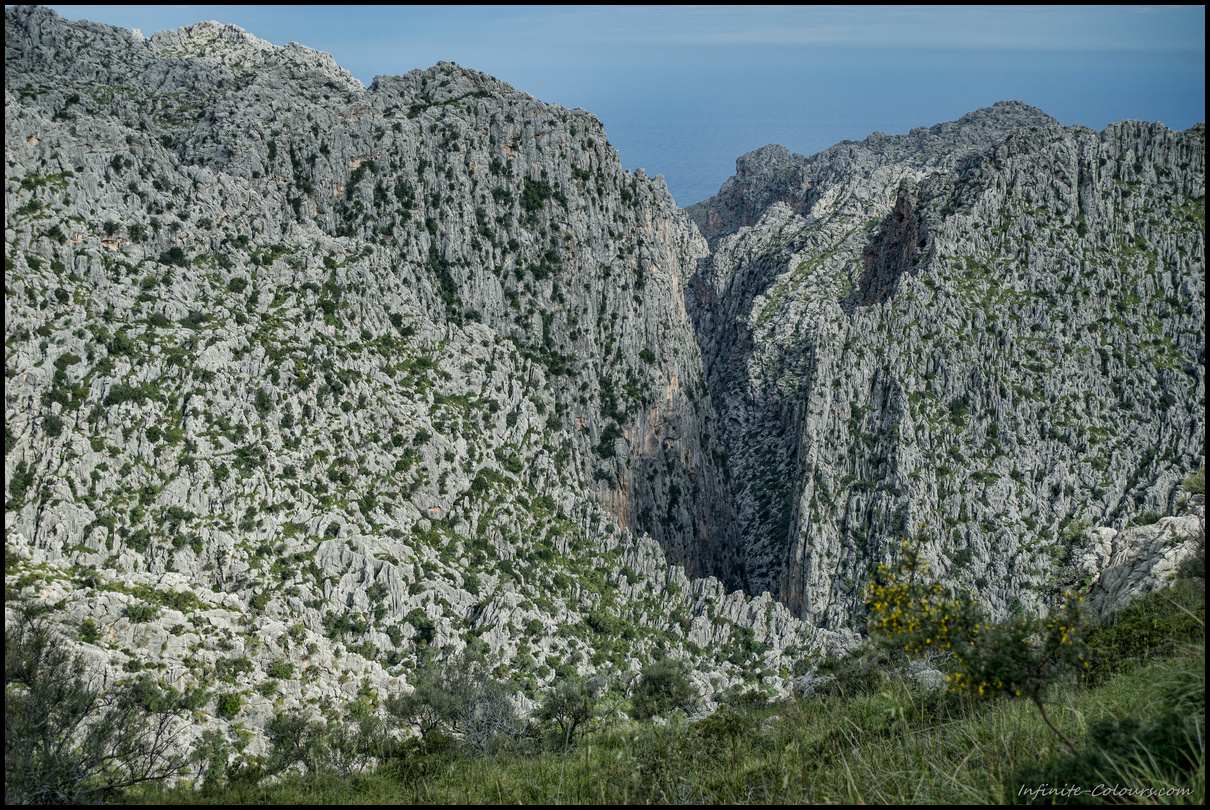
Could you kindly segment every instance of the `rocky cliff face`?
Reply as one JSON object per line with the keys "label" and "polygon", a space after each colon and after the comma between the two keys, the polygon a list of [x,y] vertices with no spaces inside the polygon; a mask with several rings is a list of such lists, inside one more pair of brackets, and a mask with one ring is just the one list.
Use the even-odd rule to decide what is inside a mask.
{"label": "rocky cliff face", "polygon": [[169,680],[227,681],[262,721],[275,705],[257,691],[277,657],[297,661],[303,675],[280,688],[287,702],[304,701],[403,684],[420,647],[482,644],[536,689],[560,674],[630,668],[657,647],[696,660],[708,695],[739,682],[758,657],[783,689],[796,660],[829,641],[774,602],[733,594],[741,576],[721,445],[683,287],[708,245],[657,179],[624,171],[593,115],[545,104],[484,74],[446,63],[362,87],[328,56],[297,45],[275,47],[231,26],[202,23],[151,37],[95,24],[69,22],[44,9],[6,8],[6,546],[12,592],[57,602],[97,666],[166,668]]}
{"label": "rocky cliff face", "polygon": [[859,617],[862,583],[904,534],[926,536],[941,574],[981,591],[996,609],[1040,605],[1074,565],[1117,558],[1135,541],[1075,547],[1083,521],[1121,526],[1138,512],[1170,513],[1178,480],[1200,464],[1204,434],[1204,133],[1129,122],[1100,133],[1063,127],[1023,104],[1003,104],[924,131],[839,145],[808,160],[771,146],[745,157],[719,196],[687,213],[676,208],[661,179],[624,171],[593,115],[545,104],[486,75],[446,63],[363,87],[325,55],[294,44],[277,48],[234,27],[206,22],[151,37],[22,7],[6,9],[6,505],[6,594],[52,605],[93,666],[118,676],[152,667],[171,683],[205,683],[241,697],[240,720],[257,727],[283,708],[401,690],[424,647],[485,649],[534,696],[558,676],[635,669],[650,654],[690,657],[707,696],[753,679],[785,691],[814,654],[844,648]]}
{"label": "rocky cliff face", "polygon": [[[241,297],[258,296],[244,318],[272,309],[290,323],[266,352],[286,344],[303,356],[315,340],[366,344],[400,319],[406,332],[423,312],[439,328],[475,333],[479,323],[491,333],[493,357],[502,342],[537,374],[531,385],[550,388],[557,425],[576,451],[576,477],[591,480],[622,526],[651,532],[691,574],[728,573],[728,519],[709,445],[710,413],[701,411],[702,369],[684,311],[681,285],[706,245],[675,209],[663,183],[625,173],[592,115],[547,106],[485,75],[447,64],[400,78],[381,78],[365,90],[327,56],[295,45],[277,49],[232,27],[203,24],[141,40],[129,34],[32,19],[9,33],[8,89],[18,97],[9,125],[10,153],[21,165],[38,164],[44,154],[60,153],[37,177],[56,176],[65,200],[53,214],[84,221],[60,228],[74,245],[96,228],[115,254],[164,267],[210,267],[219,287],[242,278]],[[496,390],[498,404],[520,419],[525,396]],[[171,300],[180,281],[155,280]],[[146,301],[133,303],[145,318],[158,308]],[[258,377],[269,369],[259,363],[245,370]],[[279,295],[279,280],[298,289]],[[175,322],[183,312],[160,312]],[[262,272],[273,287],[260,290]],[[107,198],[98,210],[93,193]]]}
{"label": "rocky cliff face", "polygon": [[1140,513],[1171,514],[1180,478],[1203,464],[1205,383],[1204,125],[1179,134],[1154,123],[1124,122],[1101,132],[1059,125],[1039,111],[1014,101],[897,138],[878,134],[804,159],[772,145],[743,157],[718,195],[690,210],[713,246],[689,284],[691,305],[731,470],[748,589],[770,589],[802,616],[830,626],[846,626],[860,616],[861,590],[871,568],[894,552],[901,537],[922,536],[937,573],[979,591],[999,613],[1044,602],[1083,524],[1123,525]]}

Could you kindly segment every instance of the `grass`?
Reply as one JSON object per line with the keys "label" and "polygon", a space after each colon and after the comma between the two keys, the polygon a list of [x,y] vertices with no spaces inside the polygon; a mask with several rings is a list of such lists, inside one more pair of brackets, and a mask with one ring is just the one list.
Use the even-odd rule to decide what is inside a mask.
{"label": "grass", "polygon": [[[411,742],[374,771],[358,774],[294,774],[271,784],[229,783],[220,789],[194,791],[188,787],[149,790],[126,798],[153,803],[432,803],[834,803],[1000,803],[1020,790],[1013,776],[1024,767],[1050,768],[1063,751],[1030,702],[1005,698],[985,701],[949,692],[929,693],[904,678],[882,672],[868,692],[851,697],[837,694],[777,703],[736,703],[701,723],[676,718],[663,725],[625,721],[593,731],[564,753],[563,740],[551,744],[558,750],[512,750],[475,758],[458,754],[455,748],[425,753]],[[1187,713],[1194,734],[1195,766],[1181,772],[1142,751],[1112,763],[1116,772],[1105,777],[1132,787],[1178,787],[1193,791],[1189,796],[1156,798],[1197,803],[1204,798],[1204,641],[1167,651],[1165,656],[1122,667],[1094,687],[1072,681],[1055,690],[1051,716],[1067,735],[1083,741],[1098,719],[1132,717],[1145,724],[1171,709]]]}

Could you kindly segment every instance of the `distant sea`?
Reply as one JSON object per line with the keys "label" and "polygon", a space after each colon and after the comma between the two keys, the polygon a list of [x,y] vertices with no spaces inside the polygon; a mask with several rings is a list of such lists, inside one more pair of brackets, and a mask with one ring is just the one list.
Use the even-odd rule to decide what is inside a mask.
{"label": "distant sea", "polygon": [[658,71],[630,69],[622,65],[536,77],[514,84],[541,99],[591,111],[599,118],[626,168],[642,167],[649,175],[663,174],[677,203],[684,207],[712,196],[734,171],[736,157],[770,143],[779,143],[806,156],[846,139],[862,140],[874,131],[896,134],[950,120],[1001,100],[1020,100],[1042,109],[1065,125],[1082,124],[1098,129],[1124,119],[1158,120],[1175,129],[1186,129],[1205,117],[1205,62],[1199,55],[1082,52],[1077,54],[1041,51],[937,52],[920,49],[845,50],[820,48],[780,60],[761,53],[745,63],[677,64],[674,53]]}

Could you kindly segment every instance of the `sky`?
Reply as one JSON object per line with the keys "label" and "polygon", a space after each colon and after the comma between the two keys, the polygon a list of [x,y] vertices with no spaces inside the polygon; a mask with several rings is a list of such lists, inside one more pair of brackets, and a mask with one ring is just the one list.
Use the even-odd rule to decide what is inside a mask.
{"label": "sky", "polygon": [[445,60],[489,73],[542,100],[595,113],[626,166],[664,175],[677,202],[685,206],[712,195],[734,171],[736,157],[770,142],[810,155],[844,139],[860,140],[875,131],[896,134],[951,119],[1000,100],[1019,99],[1044,110],[1065,125],[1082,124],[1098,129],[1124,119],[1157,120],[1179,130],[1205,120],[1205,6],[1012,7],[767,7],[287,6],[52,6],[60,16],[140,29],[145,35],[207,19],[234,24],[277,45],[293,41],[327,52],[367,86],[375,75],[401,74]]}

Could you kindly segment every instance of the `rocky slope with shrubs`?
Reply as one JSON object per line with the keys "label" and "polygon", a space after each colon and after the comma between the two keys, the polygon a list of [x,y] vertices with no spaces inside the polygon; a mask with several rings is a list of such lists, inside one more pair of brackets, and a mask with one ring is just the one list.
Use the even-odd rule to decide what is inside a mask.
{"label": "rocky slope with shrubs", "polygon": [[362,86],[328,56],[295,44],[277,48],[234,27],[205,22],[151,37],[20,6],[6,9],[5,341],[6,612],[26,603],[49,607],[94,670],[113,680],[147,672],[180,689],[202,684],[211,694],[193,724],[244,745],[285,711],[367,712],[412,688],[429,652],[482,654],[528,705],[551,686],[602,673],[623,683],[649,659],[685,659],[706,707],[745,683],[783,694],[814,660],[849,646],[868,573],[905,531],[930,535],[944,574],[986,593],[994,609],[1035,605],[1088,554],[1070,552],[1085,526],[1173,512],[1177,482],[1200,463],[1204,434],[1204,133],[1130,123],[1099,133],[1061,126],[1024,105],[1001,105],[907,137],[876,136],[805,159],[772,146],[746,157],[717,197],[683,213],[660,178],[624,170],[592,114],[545,104],[486,75],[448,63]]}
{"label": "rocky slope with shrubs", "polygon": [[1177,512],[1182,479],[1205,464],[1205,357],[1204,124],[1176,133],[1159,124],[1124,122],[1100,131],[1066,126],[1019,102],[1004,102],[951,122],[893,137],[876,133],[860,143],[845,142],[808,159],[773,145],[744,156],[718,195],[689,209],[713,248],[689,283],[691,305],[730,469],[747,588],[774,592],[800,616],[833,628],[857,621],[871,570],[892,556],[902,537],[922,536],[935,573],[982,595],[996,615],[1043,608],[1058,593],[1091,524],[1115,531]]}
{"label": "rocky slope with shrubs", "polygon": [[125,673],[156,669],[169,684],[218,684],[211,714],[257,727],[282,708],[329,699],[373,701],[402,688],[425,647],[451,653],[471,644],[516,676],[530,699],[557,678],[633,670],[651,655],[687,656],[707,697],[753,677],[787,689],[797,662],[831,642],[773,600],[739,593],[731,516],[713,414],[682,287],[707,245],[658,179],[624,171],[593,115],[546,104],[483,74],[446,63],[362,87],[326,55],[294,44],[277,48],[232,26],[204,23],[150,37],[23,7],[6,9],[6,571],[9,590],[57,607],[94,665]]}

